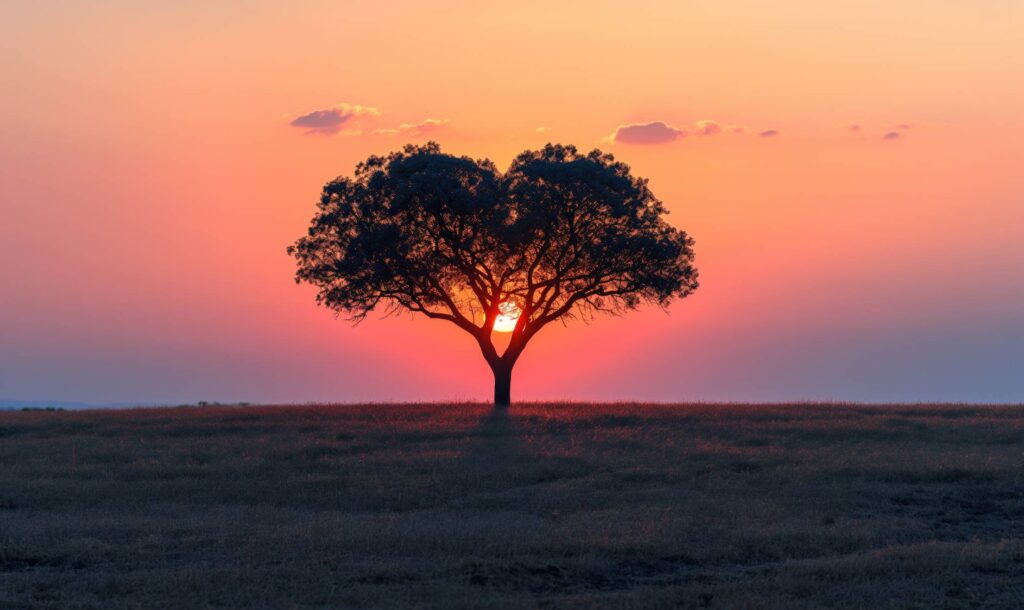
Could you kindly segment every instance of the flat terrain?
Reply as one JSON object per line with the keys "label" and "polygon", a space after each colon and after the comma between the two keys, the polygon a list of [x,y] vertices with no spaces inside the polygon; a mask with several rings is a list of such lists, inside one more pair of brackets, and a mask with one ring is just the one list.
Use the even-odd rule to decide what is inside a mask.
{"label": "flat terrain", "polygon": [[480,405],[396,405],[146,409],[122,411],[0,412],[0,608],[461,608],[660,608],[1018,608],[1024,606],[1024,407],[901,405],[527,405],[503,415]]}

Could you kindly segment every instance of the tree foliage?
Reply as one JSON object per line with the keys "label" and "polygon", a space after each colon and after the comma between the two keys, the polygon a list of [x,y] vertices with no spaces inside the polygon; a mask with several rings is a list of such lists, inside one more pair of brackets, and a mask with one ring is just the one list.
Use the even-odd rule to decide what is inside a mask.
{"label": "tree foliage", "polygon": [[[326,184],[308,233],[288,249],[299,264],[295,279],[318,287],[317,302],[357,321],[377,309],[418,312],[430,318],[449,321],[474,336],[492,369],[512,366],[531,337],[552,321],[634,309],[644,302],[665,306],[674,298],[685,297],[698,287],[691,238],[665,221],[666,208],[650,191],[646,180],[632,176],[628,166],[599,151],[582,154],[573,146],[551,145],[519,155],[503,175],[492,162],[444,154],[434,142],[381,156],[372,156],[357,166],[353,177],[340,177]],[[498,355],[489,337],[502,303],[514,302],[521,312],[507,349]]]}

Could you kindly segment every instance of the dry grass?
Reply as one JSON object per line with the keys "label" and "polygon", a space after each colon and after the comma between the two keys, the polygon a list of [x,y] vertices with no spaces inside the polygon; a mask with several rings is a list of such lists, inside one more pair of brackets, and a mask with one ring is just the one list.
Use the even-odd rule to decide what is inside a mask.
{"label": "dry grass", "polygon": [[134,608],[535,607],[888,608],[1021,607],[1024,592],[1024,407],[801,405],[529,405],[502,416],[481,405],[404,405],[153,409],[122,411],[0,413],[0,608]]}

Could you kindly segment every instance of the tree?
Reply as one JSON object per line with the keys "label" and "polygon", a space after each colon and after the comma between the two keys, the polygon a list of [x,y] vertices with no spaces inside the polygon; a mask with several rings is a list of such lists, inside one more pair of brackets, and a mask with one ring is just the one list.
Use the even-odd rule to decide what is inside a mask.
{"label": "tree", "polygon": [[[621,313],[647,302],[666,307],[672,299],[686,297],[698,287],[691,237],[665,222],[666,208],[650,191],[646,180],[632,176],[628,166],[597,150],[582,155],[573,146],[553,145],[520,154],[502,175],[491,161],[446,155],[432,142],[382,156],[373,156],[357,165],[353,178],[340,177],[326,184],[307,234],[287,249],[297,262],[296,282],[306,282],[318,288],[317,302],[357,322],[379,307],[389,312],[409,311],[452,323],[474,338],[495,377],[494,405],[509,406],[512,369],[528,343],[543,328],[557,320],[590,317],[598,312]],[[517,314],[506,349],[500,354],[491,339],[496,319]]]}

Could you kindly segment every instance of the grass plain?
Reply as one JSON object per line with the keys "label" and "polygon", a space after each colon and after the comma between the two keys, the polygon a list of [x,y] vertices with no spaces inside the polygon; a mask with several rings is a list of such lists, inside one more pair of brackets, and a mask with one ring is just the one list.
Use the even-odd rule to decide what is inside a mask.
{"label": "grass plain", "polygon": [[480,404],[410,404],[176,408],[67,412],[0,412],[0,608],[691,608],[1018,608],[1024,606],[1024,406],[810,404],[764,405],[520,404],[504,414]]}

